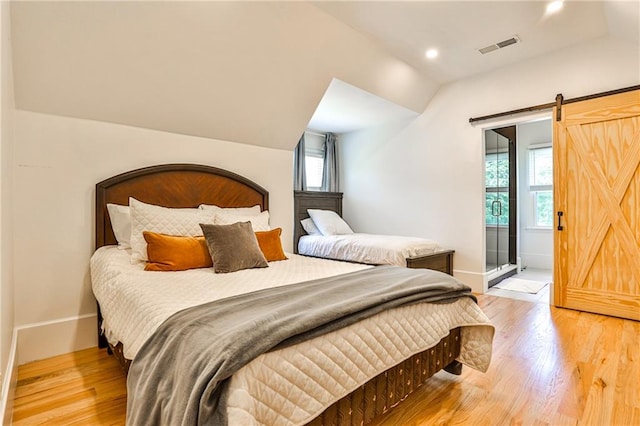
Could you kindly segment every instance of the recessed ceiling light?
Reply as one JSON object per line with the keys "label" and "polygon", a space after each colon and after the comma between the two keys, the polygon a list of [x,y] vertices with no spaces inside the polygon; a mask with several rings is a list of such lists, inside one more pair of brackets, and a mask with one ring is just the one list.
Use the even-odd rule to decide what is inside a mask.
{"label": "recessed ceiling light", "polygon": [[547,4],[546,11],[547,14],[551,14],[555,13],[559,11],[563,8],[563,0],[557,0]]}
{"label": "recessed ceiling light", "polygon": [[439,53],[437,49],[431,48],[426,51],[426,57],[429,59],[433,59],[437,57]]}

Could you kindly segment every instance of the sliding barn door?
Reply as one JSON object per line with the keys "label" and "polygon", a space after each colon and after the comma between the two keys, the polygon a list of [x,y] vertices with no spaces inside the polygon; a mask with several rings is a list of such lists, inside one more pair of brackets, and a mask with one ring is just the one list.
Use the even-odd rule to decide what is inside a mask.
{"label": "sliding barn door", "polygon": [[562,105],[562,119],[554,123],[554,201],[557,214],[554,235],[554,297],[556,306],[632,319],[640,320],[640,90]]}

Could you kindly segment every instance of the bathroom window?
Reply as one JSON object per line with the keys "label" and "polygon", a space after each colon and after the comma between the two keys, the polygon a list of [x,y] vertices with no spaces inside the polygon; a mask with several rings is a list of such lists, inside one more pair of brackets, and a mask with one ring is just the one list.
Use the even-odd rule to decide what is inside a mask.
{"label": "bathroom window", "polygon": [[536,228],[551,229],[553,225],[553,161],[552,148],[549,144],[542,146],[532,146],[529,150],[529,189],[532,199],[532,209],[530,223]]}

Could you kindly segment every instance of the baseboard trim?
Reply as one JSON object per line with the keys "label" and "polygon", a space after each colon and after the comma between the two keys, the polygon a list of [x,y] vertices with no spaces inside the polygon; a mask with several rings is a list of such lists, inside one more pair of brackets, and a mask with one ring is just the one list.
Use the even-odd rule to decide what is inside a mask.
{"label": "baseboard trim", "polygon": [[18,350],[18,365],[63,354],[97,346],[97,314],[87,314],[23,325],[16,327],[18,332],[17,346]]}
{"label": "baseboard trim", "polygon": [[485,281],[482,273],[456,269],[454,269],[453,273],[454,277],[458,279],[470,287],[474,293],[483,293],[487,290],[484,286]]}
{"label": "baseboard trim", "polygon": [[88,318],[97,318],[97,314],[86,314],[84,315],[74,316],[70,317],[62,318],[54,320],[45,321],[34,323],[18,326],[15,328],[19,331],[24,330],[46,326],[54,325],[68,322],[72,321],[76,321]]}
{"label": "baseboard trim", "polygon": [[538,269],[553,269],[553,255],[536,253],[521,253],[522,265],[526,267]]}
{"label": "baseboard trim", "polygon": [[8,361],[6,369],[3,375],[2,392],[2,401],[0,401],[0,419],[2,419],[2,424],[7,426],[12,424],[13,409],[13,405],[17,383],[17,373],[18,369],[17,358],[17,339],[18,331],[14,327]]}

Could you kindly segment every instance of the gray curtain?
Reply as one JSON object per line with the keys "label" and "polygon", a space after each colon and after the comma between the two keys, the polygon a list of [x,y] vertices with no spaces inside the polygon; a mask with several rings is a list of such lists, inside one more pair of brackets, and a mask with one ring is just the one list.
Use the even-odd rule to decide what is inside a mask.
{"label": "gray curtain", "polygon": [[294,152],[294,190],[303,191],[307,191],[306,177],[305,158],[305,142],[304,133],[303,133],[296,148]]}
{"label": "gray curtain", "polygon": [[336,136],[331,133],[326,133],[324,145],[324,157],[323,178],[322,191],[335,192],[339,191],[339,182],[337,158],[336,143]]}

